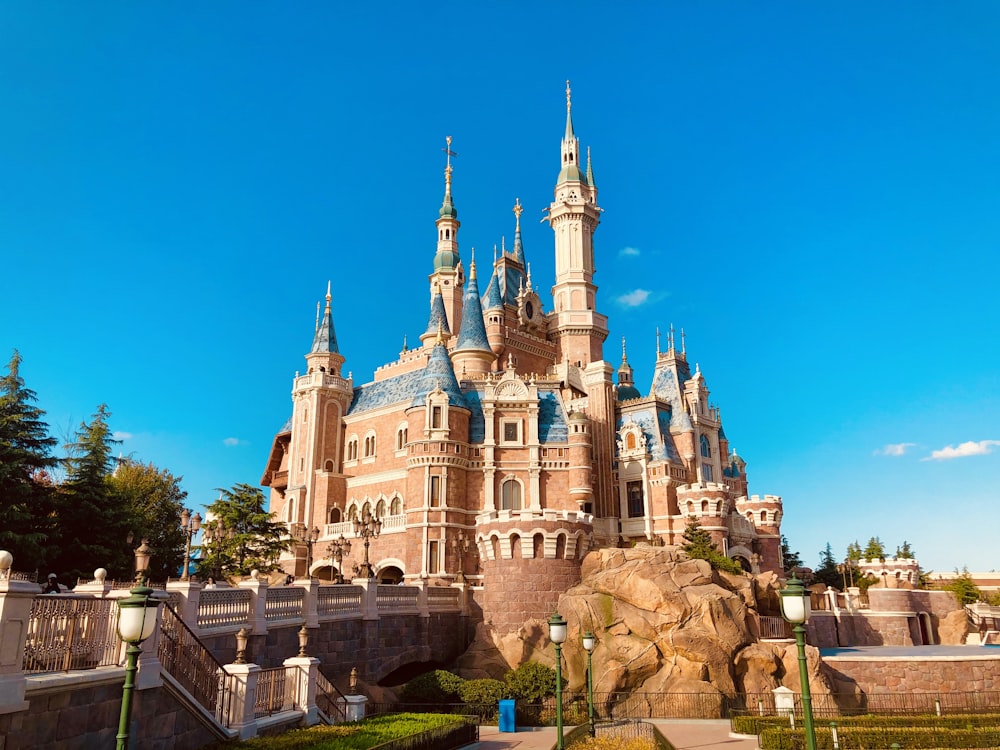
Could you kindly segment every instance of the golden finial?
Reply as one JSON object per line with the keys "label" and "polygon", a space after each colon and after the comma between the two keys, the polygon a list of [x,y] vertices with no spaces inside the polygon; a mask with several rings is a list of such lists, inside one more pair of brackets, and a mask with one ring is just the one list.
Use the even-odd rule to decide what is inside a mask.
{"label": "golden finial", "polygon": [[475,252],[474,245],[471,249],[470,272],[470,280],[476,278]]}
{"label": "golden finial", "polygon": [[458,154],[451,150],[452,136],[446,136],[446,148],[442,150],[446,152],[446,166],[445,170],[446,186],[446,190],[449,194],[450,192],[452,169],[450,162],[451,156],[457,156]]}
{"label": "golden finial", "polygon": [[682,327],[681,332],[681,339],[682,343],[681,352],[682,355],[686,355],[686,335],[684,330]]}
{"label": "golden finial", "polygon": [[332,299],[331,292],[331,282],[332,281],[328,280],[328,286],[326,294],[326,298],[327,307],[329,307]]}
{"label": "golden finial", "polygon": [[569,114],[571,110],[571,91],[570,82],[567,78],[566,83],[566,95],[567,113]]}
{"label": "golden finial", "polygon": [[626,339],[624,335],[622,338],[622,358],[623,362],[627,360],[626,353]]}
{"label": "golden finial", "polygon": [[516,219],[516,231],[520,231],[520,218],[524,208],[520,205],[519,198],[515,198],[515,205],[512,210],[515,215]]}
{"label": "golden finial", "polygon": [[439,321],[436,339],[436,344],[443,344],[443,324]]}

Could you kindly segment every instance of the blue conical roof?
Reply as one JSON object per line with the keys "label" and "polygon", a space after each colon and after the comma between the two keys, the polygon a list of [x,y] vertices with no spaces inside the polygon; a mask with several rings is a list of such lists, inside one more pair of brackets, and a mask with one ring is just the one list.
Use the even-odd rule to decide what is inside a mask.
{"label": "blue conical roof", "polygon": [[431,354],[419,382],[411,406],[424,406],[427,395],[439,388],[448,395],[450,404],[466,407],[447,349],[443,343],[439,340],[432,349]]}
{"label": "blue conical roof", "polygon": [[331,308],[331,296],[329,284],[326,299],[326,306],[322,320],[316,330],[312,347],[311,353],[339,353],[332,315]]}
{"label": "blue conical roof", "polygon": [[470,275],[463,301],[462,318],[455,351],[461,351],[478,350],[492,352],[486,332],[481,301],[476,276],[474,261],[470,269]]}
{"label": "blue conical roof", "polygon": [[430,315],[426,333],[436,334],[439,330],[442,332],[450,335],[450,331],[442,295],[438,287],[432,300]]}
{"label": "blue conical roof", "polygon": [[484,297],[485,303],[485,310],[499,309],[503,307],[503,301],[500,289],[499,279],[496,272],[495,265]]}

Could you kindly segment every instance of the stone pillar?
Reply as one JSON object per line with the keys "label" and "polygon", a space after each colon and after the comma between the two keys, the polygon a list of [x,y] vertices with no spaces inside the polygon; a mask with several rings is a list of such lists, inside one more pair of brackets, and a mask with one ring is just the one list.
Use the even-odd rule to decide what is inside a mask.
{"label": "stone pillar", "polygon": [[295,707],[303,712],[305,724],[311,726],[319,723],[319,714],[316,701],[317,693],[317,677],[320,660],[313,657],[301,657],[297,656],[284,660],[283,664],[286,668],[286,680],[289,680],[294,687],[295,695]]}
{"label": "stone pillar", "polygon": [[302,615],[304,619],[305,626],[310,629],[319,627],[318,614],[318,590],[321,583],[316,579],[310,577],[305,579],[300,579],[295,582],[295,585],[300,587],[304,590]]}
{"label": "stone pillar", "polygon": [[352,580],[352,584],[361,587],[363,591],[361,606],[362,619],[367,621],[380,619],[377,604],[377,579],[356,578]]}
{"label": "stone pillar", "polygon": [[237,732],[240,739],[246,739],[257,735],[255,712],[255,704],[260,668],[257,664],[228,664],[223,666],[224,673],[232,676],[230,683],[232,695],[223,697],[221,710],[224,723],[227,719],[230,728]]}
{"label": "stone pillar", "polygon": [[99,568],[94,571],[94,579],[86,583],[80,583],[73,589],[73,593],[93,596],[97,598],[107,598],[113,590],[110,582],[106,580],[107,572],[105,568]]}
{"label": "stone pillar", "polygon": [[238,587],[247,589],[251,591],[250,611],[248,624],[252,635],[265,635],[268,631],[266,615],[266,603],[268,588],[267,580],[255,577],[250,580],[243,580],[238,583]]}
{"label": "stone pillar", "polygon": [[786,716],[794,713],[795,701],[795,695],[791,689],[783,686],[780,686],[772,690],[774,696],[776,712],[777,714]]}
{"label": "stone pillar", "polygon": [[201,635],[197,622],[201,591],[203,587],[202,583],[191,580],[186,581],[168,581],[166,588],[168,593],[177,593],[182,597],[177,609],[177,614],[190,629],[197,635]]}
{"label": "stone pillar", "polygon": [[343,710],[346,721],[351,722],[359,721],[365,717],[365,705],[368,699],[365,695],[347,695],[337,701]]}
{"label": "stone pillar", "polygon": [[[141,651],[138,657],[137,663],[138,669],[135,680],[135,690],[143,690],[162,686],[161,665],[158,659],[158,645],[161,634],[161,627],[162,615],[160,603],[166,601],[167,595],[165,591],[154,591],[150,598],[158,602],[154,610],[157,620],[157,624],[151,636],[138,645]],[[131,595],[128,589],[113,589],[108,592],[108,598],[123,599]],[[124,641],[121,645],[121,653],[123,658],[128,645]]]}
{"label": "stone pillar", "polygon": [[24,700],[26,681],[22,668],[31,609],[34,597],[40,593],[39,584],[28,581],[11,580],[12,554],[0,550],[0,714],[13,713],[27,710],[29,704]]}
{"label": "stone pillar", "polygon": [[429,610],[428,593],[428,582],[424,579],[420,579],[410,584],[418,589],[417,605],[420,617],[425,618],[429,618],[430,614]]}
{"label": "stone pillar", "polygon": [[848,587],[845,596],[845,602],[848,610],[853,613],[860,608],[860,587]]}

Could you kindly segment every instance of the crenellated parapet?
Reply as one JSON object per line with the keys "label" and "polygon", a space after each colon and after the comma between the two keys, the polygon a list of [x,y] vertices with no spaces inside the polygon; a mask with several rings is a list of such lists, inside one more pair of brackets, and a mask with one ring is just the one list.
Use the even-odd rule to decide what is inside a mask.
{"label": "crenellated parapet", "polygon": [[732,506],[730,497],[725,485],[713,482],[699,482],[695,483],[684,484],[677,487],[677,500],[679,512],[684,516],[690,518],[713,518],[724,519],[729,513]]}
{"label": "crenellated parapet", "polygon": [[782,497],[773,495],[753,495],[748,498],[743,497],[736,500],[736,511],[751,521],[753,525],[759,529],[765,529],[770,533],[776,533],[780,525],[783,512]]}

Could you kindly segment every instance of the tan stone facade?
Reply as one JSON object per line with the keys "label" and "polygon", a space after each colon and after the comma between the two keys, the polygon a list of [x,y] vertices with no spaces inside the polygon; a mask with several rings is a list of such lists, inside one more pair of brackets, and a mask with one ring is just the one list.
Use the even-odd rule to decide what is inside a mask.
{"label": "tan stone facade", "polygon": [[[603,358],[608,318],[601,312],[595,274],[593,235],[602,217],[591,164],[582,165],[567,94],[567,123],[560,147],[561,165],[547,219],[553,228],[556,275],[549,302],[543,302],[525,255],[520,226],[521,206],[516,202],[513,248],[501,247],[488,274],[459,259],[458,214],[452,195],[452,166],[446,165],[445,197],[434,223],[438,242],[430,273],[430,316],[418,349],[405,349],[362,386],[340,374],[346,357],[338,350],[333,322],[334,299],[329,290],[305,372],[293,379],[291,419],[276,436],[262,482],[271,489],[270,508],[284,523],[320,530],[309,572],[323,579],[338,575],[327,546],[341,535],[353,543],[340,568],[348,579],[363,557],[363,540],[355,536],[353,522],[368,512],[382,521],[380,536],[371,540],[370,559],[382,581],[423,580],[433,585],[463,579],[484,587],[484,618],[507,630],[552,611],[559,594],[578,579],[581,559],[588,549],[646,541],[677,545],[690,517],[709,529],[718,546],[750,569],[779,569],[782,502],[778,496],[747,496],[746,463],[731,449],[701,371],[691,372],[683,339],[678,349],[672,329],[664,350],[657,353],[653,383],[645,394],[635,387],[622,342],[622,363],[617,368]],[[305,574],[306,548],[301,545],[281,563],[290,573]]]}

